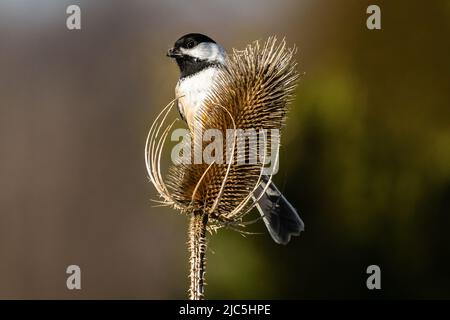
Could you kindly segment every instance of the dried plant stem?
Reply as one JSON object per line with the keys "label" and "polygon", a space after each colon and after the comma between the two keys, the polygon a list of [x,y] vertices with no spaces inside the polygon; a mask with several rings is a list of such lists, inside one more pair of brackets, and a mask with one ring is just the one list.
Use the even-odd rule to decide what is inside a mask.
{"label": "dried plant stem", "polygon": [[194,211],[191,216],[189,228],[189,241],[190,263],[190,279],[189,300],[202,300],[204,297],[204,291],[205,279],[204,279],[206,263],[206,229],[208,221],[208,215],[201,211]]}

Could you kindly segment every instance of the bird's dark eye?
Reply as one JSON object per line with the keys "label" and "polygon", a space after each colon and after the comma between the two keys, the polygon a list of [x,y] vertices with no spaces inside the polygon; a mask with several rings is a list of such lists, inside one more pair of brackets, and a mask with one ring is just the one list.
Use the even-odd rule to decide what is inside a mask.
{"label": "bird's dark eye", "polygon": [[191,40],[189,40],[186,44],[186,48],[189,49],[193,48],[195,45],[195,41]]}

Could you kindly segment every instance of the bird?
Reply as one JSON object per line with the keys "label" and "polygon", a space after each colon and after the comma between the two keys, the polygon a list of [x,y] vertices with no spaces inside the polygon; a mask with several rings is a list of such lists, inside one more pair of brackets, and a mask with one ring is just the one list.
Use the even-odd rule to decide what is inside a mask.
{"label": "bird", "polygon": [[[180,76],[175,88],[175,96],[179,113],[181,117],[187,124],[190,130],[194,129],[197,116],[221,75],[227,67],[227,54],[224,48],[210,37],[200,33],[189,33],[179,38],[167,52],[168,57],[174,59],[179,68]],[[275,243],[285,245],[290,241],[292,236],[298,236],[304,229],[304,223],[295,208],[285,197],[275,185],[268,176],[263,176],[260,184],[254,192],[253,198],[256,202],[256,206],[269,233]]]}

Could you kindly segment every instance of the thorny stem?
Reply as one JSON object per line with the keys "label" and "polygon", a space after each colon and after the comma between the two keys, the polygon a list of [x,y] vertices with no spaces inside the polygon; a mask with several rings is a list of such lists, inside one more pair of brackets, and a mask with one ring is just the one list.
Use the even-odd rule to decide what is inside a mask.
{"label": "thorny stem", "polygon": [[189,237],[190,267],[190,279],[189,300],[200,300],[204,299],[204,288],[205,280],[204,280],[206,260],[205,256],[206,254],[206,229],[208,221],[208,216],[206,213],[199,211],[195,211],[191,214],[189,229]]}

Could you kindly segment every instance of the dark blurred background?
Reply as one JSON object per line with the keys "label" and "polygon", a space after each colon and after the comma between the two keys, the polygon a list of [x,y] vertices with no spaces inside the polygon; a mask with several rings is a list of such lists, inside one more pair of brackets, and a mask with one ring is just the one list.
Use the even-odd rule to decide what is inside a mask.
{"label": "dark blurred background", "polygon": [[[287,298],[450,298],[450,1],[298,1],[147,1],[143,0],[123,1],[0,0],[0,298],[145,298],[158,299],[185,298],[187,286],[186,218],[169,209],[154,207],[155,189],[147,180],[144,162],[144,144],[148,128],[161,108],[172,99],[179,70],[164,54],[179,36],[191,32],[207,33],[230,50],[275,34],[298,46],[299,71],[304,71],[282,140],[281,171],[274,179],[301,213],[307,230],[287,246],[275,245],[260,223],[249,229],[263,234],[245,237],[226,229],[210,238],[206,294],[208,298]],[[82,269],[82,291],[66,290],[66,266],[77,263]],[[82,31],[69,31],[66,27],[66,7],[78,3],[82,11]],[[366,28],[366,8],[370,3],[381,6],[382,30],[371,31]],[[374,292],[366,289],[366,267],[372,264],[381,266],[381,290]]]}

